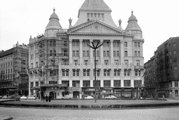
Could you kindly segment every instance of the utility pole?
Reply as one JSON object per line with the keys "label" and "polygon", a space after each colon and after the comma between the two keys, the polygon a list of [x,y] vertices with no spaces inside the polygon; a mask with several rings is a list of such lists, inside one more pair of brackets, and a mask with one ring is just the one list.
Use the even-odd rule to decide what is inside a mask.
{"label": "utility pole", "polygon": [[[94,55],[95,53],[94,58],[94,65],[95,73],[94,71],[95,75],[94,77],[95,79],[94,80],[96,84],[96,50],[104,44],[99,42],[101,41],[94,40],[96,41],[92,40],[94,41],[90,43],[93,45],[88,44],[88,46],[94,50]],[[95,103],[97,100],[97,85],[94,84],[95,86],[94,85],[95,89]]]}

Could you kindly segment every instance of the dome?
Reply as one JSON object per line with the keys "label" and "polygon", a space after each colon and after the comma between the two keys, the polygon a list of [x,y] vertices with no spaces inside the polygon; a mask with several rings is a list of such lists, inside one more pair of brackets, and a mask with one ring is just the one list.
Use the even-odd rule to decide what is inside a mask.
{"label": "dome", "polygon": [[56,29],[57,30],[62,29],[62,28],[59,22],[59,19],[56,13],[55,14],[55,9],[53,9],[53,12],[49,19],[49,22],[47,26],[46,25],[46,30],[52,30]]}
{"label": "dome", "polygon": [[141,29],[137,22],[137,20],[133,13],[133,11],[131,11],[131,15],[128,20],[128,24],[126,28],[126,31],[141,31]]}
{"label": "dome", "polygon": [[81,7],[79,11],[92,11],[90,10],[95,11],[107,11],[111,12],[111,10],[103,0],[85,0],[85,1]]}

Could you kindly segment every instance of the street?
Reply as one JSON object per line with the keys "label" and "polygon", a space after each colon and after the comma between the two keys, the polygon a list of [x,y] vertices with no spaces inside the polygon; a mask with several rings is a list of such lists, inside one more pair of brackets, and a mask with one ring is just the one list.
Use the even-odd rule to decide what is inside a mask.
{"label": "street", "polygon": [[179,109],[178,107],[170,108],[166,108],[146,109],[135,109],[115,110],[68,110],[50,109],[46,109],[26,108],[10,108],[0,107],[0,120],[4,120],[2,119],[6,117],[13,117],[13,120],[178,120],[179,118]]}

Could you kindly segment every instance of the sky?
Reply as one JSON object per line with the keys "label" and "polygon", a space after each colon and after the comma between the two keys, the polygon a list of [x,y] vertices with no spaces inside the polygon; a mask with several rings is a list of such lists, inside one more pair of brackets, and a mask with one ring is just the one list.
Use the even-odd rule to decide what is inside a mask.
{"label": "sky", "polygon": [[[56,13],[60,19],[60,23],[63,28],[68,28],[69,24],[67,19],[71,18],[73,19],[72,26],[76,23],[77,19],[78,11],[85,0],[1,0],[0,3],[0,50],[6,50],[11,48],[18,42],[20,44],[24,43],[28,45],[30,36],[35,37],[38,35],[43,34],[45,30],[45,28],[48,23],[50,15],[53,13],[53,8],[56,8]],[[146,62],[153,56],[155,51],[156,51],[158,46],[171,37],[179,36],[179,6],[178,8],[179,0],[104,0],[108,6],[112,9],[112,17],[115,23],[118,25],[118,20],[121,19],[122,21],[122,28],[125,29],[127,25],[128,18],[130,17],[132,9],[134,12],[134,14],[138,20],[138,23],[141,28],[143,32],[144,42],[143,51],[144,49],[144,62]]]}

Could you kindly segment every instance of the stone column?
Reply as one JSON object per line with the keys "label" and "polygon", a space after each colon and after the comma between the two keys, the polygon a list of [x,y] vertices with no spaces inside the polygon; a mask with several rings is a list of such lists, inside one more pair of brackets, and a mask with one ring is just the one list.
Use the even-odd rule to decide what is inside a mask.
{"label": "stone column", "polygon": [[81,39],[79,39],[80,47],[80,65],[83,65],[83,47],[82,49],[83,40]]}
{"label": "stone column", "polygon": [[114,87],[114,81],[115,80],[111,79],[111,87]]}
{"label": "stone column", "polygon": [[[104,62],[103,55],[103,44],[100,48],[100,52],[101,58],[100,56],[101,62],[101,67],[102,67]],[[103,40],[100,40],[101,44],[103,43]]]}
{"label": "stone column", "polygon": [[110,40],[110,44],[111,42],[110,47],[110,53],[111,55],[110,56],[111,60],[111,64],[112,66],[114,62],[113,53],[113,40]]}
{"label": "stone column", "polygon": [[72,53],[73,52],[72,49],[72,39],[69,39],[69,64],[72,65],[73,64]]}
{"label": "stone column", "polygon": [[72,87],[72,79],[70,79],[69,82],[69,87]]}
{"label": "stone column", "polygon": [[[92,67],[93,69],[94,67],[93,65],[94,61],[93,54],[93,50],[94,49],[90,48],[90,64]],[[91,42],[94,40],[90,39],[90,45],[91,43]]]}
{"label": "stone column", "polygon": [[121,61],[121,65],[124,65],[124,42],[122,41],[120,41],[120,46],[121,50],[120,48],[121,52],[121,56],[120,54]]}

